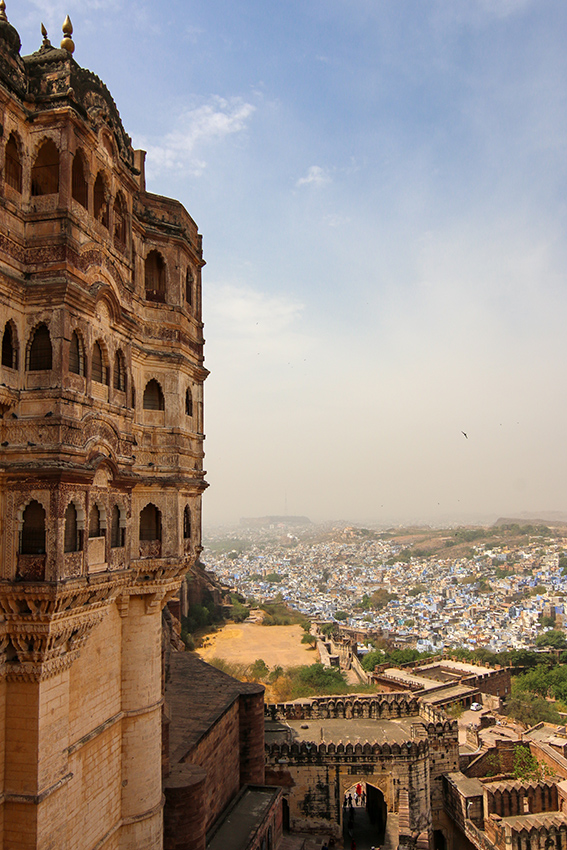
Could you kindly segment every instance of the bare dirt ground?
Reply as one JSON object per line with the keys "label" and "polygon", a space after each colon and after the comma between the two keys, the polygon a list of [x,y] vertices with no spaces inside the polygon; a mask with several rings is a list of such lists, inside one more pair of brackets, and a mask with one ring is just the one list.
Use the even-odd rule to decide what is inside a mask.
{"label": "bare dirt ground", "polygon": [[300,643],[304,632],[300,625],[286,626],[265,626],[248,623],[226,625],[217,632],[206,636],[203,647],[197,650],[198,655],[207,662],[216,656],[230,663],[251,664],[258,659],[262,659],[270,669],[280,666],[284,668],[315,663],[319,660],[317,652]]}

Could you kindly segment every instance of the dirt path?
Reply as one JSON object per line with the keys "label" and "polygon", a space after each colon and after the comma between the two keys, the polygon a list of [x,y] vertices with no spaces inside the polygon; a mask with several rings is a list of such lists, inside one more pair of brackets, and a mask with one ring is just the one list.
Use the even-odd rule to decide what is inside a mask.
{"label": "dirt path", "polygon": [[264,626],[256,624],[245,623],[227,625],[217,632],[206,637],[203,647],[196,651],[203,660],[209,661],[216,656],[232,663],[250,664],[262,658],[270,669],[280,666],[284,668],[301,665],[312,664],[318,661],[318,654],[300,642],[304,632],[300,625],[286,626]]}

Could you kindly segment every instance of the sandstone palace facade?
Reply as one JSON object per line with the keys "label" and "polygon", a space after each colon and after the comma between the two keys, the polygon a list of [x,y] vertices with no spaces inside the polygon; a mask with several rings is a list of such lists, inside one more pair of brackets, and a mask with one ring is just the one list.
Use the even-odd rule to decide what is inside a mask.
{"label": "sandstone palace facade", "polygon": [[200,552],[200,499],[204,489],[202,388],[205,377],[201,315],[201,236],[181,203],[145,192],[144,153],[133,149],[110,93],[97,76],[79,67],[73,58],[72,26],[67,18],[61,48],[53,48],[46,35],[38,52],[22,58],[19,35],[7,20],[4,0],[0,4],[0,649],[0,843],[3,848],[75,850],[157,850],[163,845],[161,612]]}

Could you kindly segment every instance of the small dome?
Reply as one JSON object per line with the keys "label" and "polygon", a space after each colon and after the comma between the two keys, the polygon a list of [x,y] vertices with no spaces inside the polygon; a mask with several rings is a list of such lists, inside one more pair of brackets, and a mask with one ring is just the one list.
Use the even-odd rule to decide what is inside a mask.
{"label": "small dome", "polygon": [[0,0],[0,38],[8,47],[9,52],[13,54],[19,54],[21,47],[21,42],[20,37],[17,31],[8,21],[5,9],[6,7],[5,0]]}

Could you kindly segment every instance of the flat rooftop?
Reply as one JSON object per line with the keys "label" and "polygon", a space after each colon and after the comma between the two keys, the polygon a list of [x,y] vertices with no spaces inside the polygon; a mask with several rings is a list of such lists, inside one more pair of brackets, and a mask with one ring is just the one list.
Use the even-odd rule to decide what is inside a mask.
{"label": "flat rooftop", "polygon": [[388,720],[378,720],[366,718],[357,718],[347,719],[341,718],[331,719],[275,721],[267,720],[265,726],[265,740],[267,744],[278,743],[341,743],[402,743],[412,739],[412,726],[424,727],[424,721],[419,716]]}
{"label": "flat rooftop", "polygon": [[206,846],[208,850],[245,850],[266,818],[279,792],[279,789],[250,786],[246,786],[223,817],[215,825],[215,830]]}

